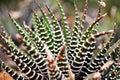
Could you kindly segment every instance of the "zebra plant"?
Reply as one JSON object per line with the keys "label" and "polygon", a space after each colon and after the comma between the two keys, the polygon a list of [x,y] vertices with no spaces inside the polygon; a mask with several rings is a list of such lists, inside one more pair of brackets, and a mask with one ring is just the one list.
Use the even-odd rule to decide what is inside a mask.
{"label": "zebra plant", "polygon": [[[84,9],[82,18],[79,17],[79,13],[76,5],[74,2],[75,12],[75,19],[74,24],[71,31],[70,29],[67,22],[66,21],[66,17],[63,9],[61,5],[58,0],[56,0],[58,5],[61,17],[61,23],[59,23],[57,19],[54,15],[51,9],[47,6],[45,7],[48,9],[50,17],[48,18],[46,14],[43,9],[39,6],[40,11],[42,16],[42,21],[37,14],[33,11],[34,18],[33,19],[34,26],[34,30],[25,24],[24,23],[24,27],[22,27],[9,15],[11,19],[11,20],[16,27],[20,34],[15,35],[18,41],[20,41],[25,48],[25,50],[20,49],[12,40],[10,36],[6,33],[5,29],[1,26],[0,25],[1,30],[0,39],[3,43],[0,44],[0,49],[5,53],[10,56],[10,57],[16,64],[19,70],[19,72],[15,71],[15,70],[8,66],[1,60],[0,61],[0,65],[6,72],[10,74],[11,77],[16,80],[82,80],[86,79],[87,80],[89,75],[95,73],[95,74],[99,73],[102,80],[108,80],[119,79],[120,77],[120,71],[118,63],[117,65],[119,58],[119,48],[120,40],[119,40],[113,45],[111,45],[112,40],[114,36],[114,30],[110,30],[101,32],[98,32],[96,28],[99,24],[98,24],[100,20],[104,18],[106,14],[100,15],[101,9],[101,5],[103,5],[103,1],[99,0],[100,5],[99,6],[98,15],[93,23],[88,26],[86,30],[84,29],[84,25],[86,17],[88,5],[88,0],[86,0],[85,8]],[[100,51],[96,52],[94,51],[98,48],[96,48],[96,39],[101,36],[108,34],[112,34],[110,39],[109,40]],[[106,64],[108,69],[102,67]],[[108,63],[110,64],[108,66],[107,63]],[[92,76],[95,77],[95,75]]]}

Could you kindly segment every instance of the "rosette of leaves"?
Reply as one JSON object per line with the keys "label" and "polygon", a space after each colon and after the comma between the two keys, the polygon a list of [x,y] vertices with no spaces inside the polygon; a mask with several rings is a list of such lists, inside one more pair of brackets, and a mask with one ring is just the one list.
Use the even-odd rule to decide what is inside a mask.
{"label": "rosette of leaves", "polygon": [[[0,66],[16,80],[81,80],[86,79],[87,76],[95,72],[99,72],[101,75],[101,79],[105,80],[116,79],[120,77],[120,71],[119,66],[117,62],[119,58],[119,48],[120,40],[119,40],[112,46],[110,43],[112,42],[113,36],[114,31],[112,30],[100,32],[99,33],[96,29],[97,25],[99,25],[98,22],[107,14],[100,15],[100,7],[98,11],[98,16],[97,16],[95,21],[84,30],[84,25],[86,17],[87,11],[88,5],[87,7],[88,1],[89,0],[86,0],[85,9],[84,9],[82,18],[80,19],[77,7],[74,3],[75,9],[75,19],[74,24],[72,29],[71,31],[66,21],[66,17],[62,7],[58,0],[57,1],[57,2],[61,17],[61,23],[58,22],[51,9],[47,6],[45,7],[48,9],[50,17],[48,18],[46,14],[43,9],[39,6],[40,11],[43,19],[39,19],[39,16],[34,12],[33,11],[34,17],[34,29],[32,29],[24,23],[24,27],[22,27],[10,16],[11,20],[16,27],[20,34],[21,35],[17,35],[18,42],[19,40],[25,48],[25,51],[16,46],[9,35],[6,32],[2,26],[1,25],[1,29],[0,40],[4,43],[0,45],[0,49],[8,55],[9,55],[11,59],[15,62],[19,70],[19,72],[15,71],[15,70],[8,66],[1,60],[0,61]],[[99,52],[98,51],[96,56],[93,51],[97,48],[95,46],[96,42],[96,38],[107,34],[112,34],[110,39]],[[113,62],[107,70],[105,70],[101,67],[107,62],[111,60]],[[117,70],[117,74],[113,73]]]}

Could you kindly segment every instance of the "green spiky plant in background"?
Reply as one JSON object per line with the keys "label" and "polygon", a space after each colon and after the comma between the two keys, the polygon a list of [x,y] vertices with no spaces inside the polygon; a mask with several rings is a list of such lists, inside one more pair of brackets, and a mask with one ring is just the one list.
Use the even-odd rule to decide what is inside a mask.
{"label": "green spiky plant in background", "polygon": [[[99,24],[98,25],[99,21],[107,14],[100,15],[100,9],[101,11],[100,7],[98,11],[98,16],[97,16],[95,21],[89,26],[88,26],[86,30],[84,30],[84,25],[86,17],[88,5],[88,0],[86,0],[85,9],[84,9],[82,18],[80,19],[77,7],[74,3],[75,9],[75,21],[72,29],[71,31],[66,21],[66,17],[61,5],[60,4],[58,0],[57,1],[57,3],[60,11],[61,19],[61,23],[59,23],[50,8],[47,5],[46,8],[48,9],[50,16],[50,21],[43,9],[39,6],[40,11],[42,16],[42,20],[38,17],[36,13],[34,11],[34,29],[32,29],[24,23],[24,28],[22,27],[10,16],[11,20],[18,30],[20,34],[21,35],[17,35],[17,38],[22,44],[25,48],[25,50],[19,49],[12,40],[10,36],[6,33],[3,27],[1,25],[1,29],[0,40],[4,43],[0,45],[0,49],[8,55],[9,55],[11,59],[15,62],[19,70],[19,72],[18,72],[13,69],[9,67],[1,60],[0,61],[0,66],[16,80],[81,80],[88,79],[88,76],[93,73],[98,72],[100,75],[102,80],[110,80],[119,79],[120,77],[120,71],[118,63],[119,57],[119,48],[120,40],[119,40],[113,45],[111,45],[112,39],[113,39],[114,31],[112,30],[100,32],[97,31],[96,28]],[[112,34],[110,39],[99,52],[95,55],[94,51],[96,48],[95,46],[96,42],[96,38],[107,34]],[[109,68],[104,70],[103,66],[107,61],[111,61],[110,65],[108,66]],[[102,0],[99,0],[101,5],[103,4]]]}

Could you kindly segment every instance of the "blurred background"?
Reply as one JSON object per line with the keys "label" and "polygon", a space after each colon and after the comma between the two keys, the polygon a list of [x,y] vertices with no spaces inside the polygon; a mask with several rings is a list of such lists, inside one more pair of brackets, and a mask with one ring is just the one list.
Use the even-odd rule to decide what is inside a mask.
{"label": "blurred background", "polygon": [[[28,24],[30,25],[30,23],[32,15],[32,10],[34,10],[38,11],[38,5],[37,7],[36,2],[42,6],[42,7],[46,7],[43,5],[49,5],[56,14],[58,11],[58,7],[55,6],[57,6],[56,1],[57,0],[0,0],[0,23],[2,23],[2,24],[11,35],[15,35],[14,34],[16,31],[14,27],[13,29],[13,23],[12,25],[10,19],[9,21],[8,13],[10,13],[12,17],[18,21],[18,23],[22,25],[23,21],[24,21]],[[102,31],[103,29],[106,30],[113,28],[114,22],[120,23],[118,22],[120,22],[119,18],[120,20],[120,3],[119,5],[120,1],[118,0],[104,0],[102,1],[106,2],[106,7],[102,8],[102,14],[107,12],[108,14],[102,22],[101,25],[103,27],[99,27],[100,29],[98,30]],[[74,15],[74,4],[73,6],[74,0],[59,0],[61,3],[63,7],[65,12],[66,12],[67,20],[68,18],[68,24],[69,22],[71,27],[72,23],[72,22],[74,18],[73,19]],[[89,8],[88,10],[88,14],[87,14],[90,18],[94,20],[97,14],[96,15],[98,8],[98,1],[96,0],[87,0],[89,1],[88,8]],[[80,12],[80,14],[83,10],[85,2],[85,0],[76,0],[77,5]],[[93,22],[90,19],[89,24],[90,22],[90,21]],[[39,12],[38,13],[39,15]]]}
{"label": "blurred background", "polygon": [[[11,22],[9,17],[8,14],[9,14],[21,25],[23,25],[23,21],[25,21],[27,25],[32,25],[32,13],[33,15],[32,11],[35,10],[40,17],[40,13],[37,4],[41,4],[40,5],[45,11],[48,15],[47,8],[46,10],[45,5],[47,5],[52,9],[54,13],[57,17],[58,19],[60,18],[58,14],[59,12],[58,7],[56,1],[57,0],[0,0],[0,24],[5,27],[6,30],[12,37],[14,41],[15,35],[17,32],[17,31],[14,26]],[[106,6],[101,8],[103,9],[102,10],[101,14],[107,13],[107,15],[100,23],[98,30],[101,31],[109,30],[114,28],[114,23],[116,22],[117,24],[115,36],[114,42],[119,39],[120,35],[120,0],[103,0],[106,4]],[[74,0],[58,0],[61,2],[61,6],[62,5],[67,17],[67,21],[68,21],[70,28],[73,24],[74,16],[75,15],[74,10]],[[87,19],[87,24],[91,24],[96,17],[97,16],[98,6],[99,5],[97,0],[88,0],[88,8]],[[80,17],[82,15],[83,7],[84,9],[85,0],[76,0],[76,3],[80,13]],[[6,61],[6,57],[3,57],[4,54],[0,51],[0,55],[2,59]],[[101,42],[104,42],[104,40],[108,40],[108,37],[104,36],[103,38],[102,36]],[[8,62],[7,62],[7,64],[12,64]]]}
{"label": "blurred background", "polygon": [[[57,0],[0,0],[0,21],[2,24],[10,34],[14,35],[14,31],[15,33],[16,31],[13,27],[13,26],[10,21],[8,15],[9,12],[11,16],[18,21],[18,23],[22,25],[24,20],[27,24],[31,25],[30,24],[30,23],[32,15],[32,10],[38,11],[38,5],[37,7],[36,3],[40,4],[40,6],[45,7],[44,5],[46,5],[46,4],[52,8],[52,9],[55,13],[55,15],[58,11],[58,7],[55,6],[57,6],[56,1]],[[102,14],[106,13],[109,14],[105,18],[100,25],[103,26],[98,30],[102,31],[103,29],[106,30],[113,28],[114,22],[115,22],[119,23],[120,21],[119,22],[120,16],[120,6],[119,2],[120,2],[119,0],[102,0],[106,3],[106,7],[102,8]],[[71,27],[74,15],[74,0],[60,0],[61,3],[63,7],[65,12],[66,12],[66,17],[67,15],[68,22],[70,25]],[[91,18],[90,21],[87,22],[91,23],[92,22],[91,20],[94,20],[97,14],[98,8],[98,1],[96,0],[87,0],[89,1],[88,6],[88,11],[87,15]],[[85,0],[76,0],[77,5],[80,12],[80,14],[83,10],[85,2]],[[39,12],[38,13],[39,15]]]}

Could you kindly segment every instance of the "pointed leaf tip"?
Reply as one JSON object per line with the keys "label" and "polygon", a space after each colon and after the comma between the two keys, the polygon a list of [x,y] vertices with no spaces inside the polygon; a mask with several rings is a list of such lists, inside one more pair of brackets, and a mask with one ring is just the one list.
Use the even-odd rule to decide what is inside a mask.
{"label": "pointed leaf tip", "polygon": [[98,1],[101,6],[106,7],[106,3],[105,2],[101,0],[102,1]]}

